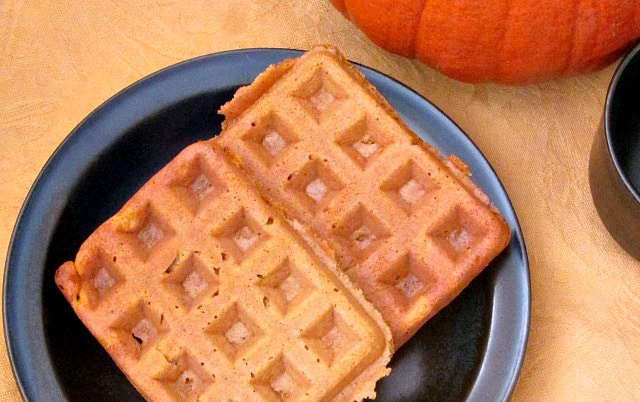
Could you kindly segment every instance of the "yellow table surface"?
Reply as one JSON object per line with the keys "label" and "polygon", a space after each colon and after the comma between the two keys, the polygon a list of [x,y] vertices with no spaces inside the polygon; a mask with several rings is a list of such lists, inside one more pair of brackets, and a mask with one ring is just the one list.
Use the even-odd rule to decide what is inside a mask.
{"label": "yellow table surface", "polygon": [[[511,199],[521,223],[529,255],[532,296],[531,322],[526,356],[512,400],[640,400],[640,262],[631,258],[611,239],[598,218],[589,192],[588,173],[589,151],[600,120],[607,88],[616,64],[592,74],[521,87],[509,87],[490,84],[472,85],[454,81],[419,63],[380,50],[323,0],[149,1],[6,1],[0,2],[0,267],[4,267],[6,252],[15,220],[29,189],[43,165],[68,133],[91,111],[122,88],[159,69],[196,56],[231,49],[255,47],[307,48],[316,43],[335,44],[351,59],[384,72],[419,92],[441,108],[473,139],[496,170]],[[0,401],[20,400],[2,337],[0,341]]]}

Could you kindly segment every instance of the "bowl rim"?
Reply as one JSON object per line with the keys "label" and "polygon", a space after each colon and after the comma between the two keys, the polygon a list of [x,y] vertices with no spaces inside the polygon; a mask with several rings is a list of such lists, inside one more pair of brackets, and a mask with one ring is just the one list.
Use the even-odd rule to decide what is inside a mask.
{"label": "bowl rim", "polygon": [[614,132],[613,127],[614,103],[617,97],[619,85],[626,72],[628,73],[629,64],[636,63],[640,64],[640,42],[625,56],[617,67],[608,87],[605,104],[604,117],[604,133],[607,152],[612,161],[615,171],[627,190],[640,207],[640,191],[635,188],[622,166],[620,159],[613,145]]}

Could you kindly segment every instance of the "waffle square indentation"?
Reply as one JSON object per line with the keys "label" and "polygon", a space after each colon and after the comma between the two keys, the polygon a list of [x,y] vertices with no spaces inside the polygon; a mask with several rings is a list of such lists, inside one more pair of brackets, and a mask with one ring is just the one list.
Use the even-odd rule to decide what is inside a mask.
{"label": "waffle square indentation", "polygon": [[280,354],[268,365],[261,371],[256,376],[251,382],[253,387],[266,399],[280,401],[299,400],[303,399],[304,393],[311,385],[311,381],[285,356]]}
{"label": "waffle square indentation", "polygon": [[190,308],[201,300],[207,295],[216,295],[219,287],[219,280],[217,275],[205,265],[197,254],[180,251],[170,266],[165,270],[162,281],[167,290],[175,296],[186,308]]}
{"label": "waffle square indentation", "polygon": [[423,294],[427,293],[436,279],[425,264],[418,259],[413,253],[408,252],[403,255],[393,263],[389,265],[385,271],[378,277],[378,282],[384,285],[385,287],[398,302],[402,307],[407,308],[410,306]]}
{"label": "waffle square indentation", "polygon": [[252,150],[255,155],[267,165],[271,165],[280,155],[286,153],[286,148],[299,141],[294,131],[284,119],[274,112],[272,112],[251,123],[251,128],[243,135],[242,139],[247,146]]}
{"label": "waffle square indentation", "polygon": [[175,177],[168,185],[173,191],[188,207],[192,213],[196,214],[204,203],[216,197],[226,188],[212,168],[201,156],[197,156],[192,160],[176,169]]}
{"label": "waffle square indentation", "polygon": [[335,142],[349,157],[357,166],[363,169],[371,163],[384,151],[385,147],[389,145],[390,141],[384,133],[379,130],[376,124],[371,124],[369,117],[365,116],[358,119],[350,126],[337,136]]}
{"label": "waffle square indentation", "polygon": [[160,215],[150,203],[148,203],[141,208],[135,209],[126,209],[121,211],[111,219],[115,226],[117,232],[123,234],[135,253],[140,259],[145,260],[158,249],[160,244],[165,242],[174,235],[174,231],[167,221]]}
{"label": "waffle square indentation", "polygon": [[232,254],[237,262],[242,261],[251,251],[255,249],[268,238],[268,234],[263,230],[262,226],[251,217],[244,209],[240,209],[222,223],[219,227],[212,230],[211,234],[221,242],[226,251]]}
{"label": "waffle square indentation", "polygon": [[377,249],[380,243],[389,236],[389,231],[384,223],[362,204],[358,203],[356,207],[350,212],[337,224],[333,225],[333,233],[340,241],[343,245],[344,252],[351,254],[356,261],[362,261]]}
{"label": "waffle square indentation", "polygon": [[216,348],[220,350],[232,361],[242,355],[254,344],[260,339],[263,333],[259,326],[255,323],[238,303],[234,303],[224,311],[217,314],[209,326],[207,327],[206,332],[211,338]]}
{"label": "waffle square indentation", "polygon": [[266,307],[272,304],[276,307],[281,314],[285,315],[292,310],[310,296],[314,289],[313,285],[307,280],[302,272],[287,258],[274,269],[265,276],[260,275],[260,278],[257,283],[265,295],[263,301]]}
{"label": "waffle square indentation", "polygon": [[330,367],[338,359],[346,354],[357,345],[360,340],[346,321],[333,307],[325,312],[308,327],[303,333],[302,338],[309,349],[315,353],[321,361]]}
{"label": "waffle square indentation", "polygon": [[320,122],[339,108],[341,103],[347,97],[343,89],[333,81],[328,72],[321,68],[318,68],[309,79],[300,85],[298,89],[294,91],[293,97],[297,99],[306,111],[316,122]]}
{"label": "waffle square indentation", "polygon": [[437,246],[442,249],[451,261],[455,263],[473,252],[473,250],[477,250],[477,245],[483,240],[485,231],[481,228],[483,227],[467,209],[461,206],[456,206],[437,223],[427,234]]}
{"label": "waffle square indentation", "polygon": [[213,377],[207,374],[200,364],[192,357],[188,353],[184,353],[176,359],[168,359],[167,367],[156,377],[156,380],[161,382],[171,396],[177,400],[188,402],[198,401],[200,397],[214,381]]}
{"label": "waffle square indentation", "polygon": [[300,202],[307,210],[315,212],[320,208],[325,205],[344,187],[337,175],[333,173],[327,165],[313,156],[299,171],[291,175],[285,186],[287,189],[295,194]]}
{"label": "waffle square indentation", "polygon": [[410,160],[394,171],[389,177],[385,179],[380,187],[391,200],[409,215],[419,208],[424,203],[425,197],[437,191],[438,187],[437,183],[422,169],[414,162]]}
{"label": "waffle square indentation", "polygon": [[120,342],[130,354],[137,358],[155,345],[163,334],[167,332],[167,329],[163,314],[157,311],[151,307],[150,303],[141,299],[138,301],[117,319],[112,327],[112,329],[120,340]]}
{"label": "waffle square indentation", "polygon": [[108,255],[104,250],[96,250],[85,259],[79,270],[80,274],[83,279],[81,292],[83,296],[88,298],[91,308],[95,308],[116,289],[124,282],[124,278],[116,262],[116,257]]}

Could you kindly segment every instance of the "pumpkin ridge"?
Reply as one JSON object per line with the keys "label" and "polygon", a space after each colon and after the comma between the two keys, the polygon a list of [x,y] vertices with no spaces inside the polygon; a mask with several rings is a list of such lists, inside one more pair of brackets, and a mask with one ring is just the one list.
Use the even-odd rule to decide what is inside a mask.
{"label": "pumpkin ridge", "polygon": [[635,32],[640,32],[640,7],[634,7],[633,16],[634,21],[636,21]]}
{"label": "pumpkin ridge", "polygon": [[420,16],[423,0],[396,0],[392,3],[382,0],[344,0],[344,10],[353,24],[366,34],[373,43],[389,51],[411,58],[415,57],[415,33],[418,23],[416,19]]}
{"label": "pumpkin ridge", "polygon": [[635,35],[636,36],[640,35],[640,5],[637,5],[633,8],[632,13],[632,17],[631,15],[632,21],[636,22],[634,27],[633,28]]}
{"label": "pumpkin ridge", "polygon": [[503,24],[500,39],[496,46],[496,55],[494,64],[492,69],[489,69],[484,77],[481,78],[481,80],[486,81],[496,80],[505,55],[505,51],[506,39],[512,19],[508,17],[510,16],[513,8],[513,0],[505,0],[506,5],[504,15],[503,13],[502,19],[505,23]]}
{"label": "pumpkin ridge", "polygon": [[[408,47],[403,50],[402,54],[406,57],[415,58],[416,54],[416,42],[415,38],[419,29],[420,21],[425,5],[428,0],[416,0],[408,1],[397,1],[394,6],[400,9],[407,8],[398,3],[408,4],[413,3],[417,4],[413,8],[412,16],[406,18],[410,23],[403,24],[404,29],[406,29],[406,33],[402,33],[402,36],[409,38],[408,43]],[[392,24],[389,24],[389,29],[393,30]],[[391,33],[387,36],[392,37]]]}
{"label": "pumpkin ridge", "polygon": [[[585,24],[579,24],[583,15],[588,15],[590,11],[592,12],[594,8],[594,0],[584,0],[580,2],[581,7],[579,8],[575,18],[574,24],[576,28],[574,29],[573,42],[572,46],[574,50],[571,58],[571,62],[567,68],[567,73],[573,72],[580,64],[584,63],[585,54],[585,49],[589,49],[583,44],[586,43],[593,43],[593,40],[597,33],[597,26],[588,26]],[[578,27],[582,27],[583,30],[582,35],[587,39],[583,39],[583,43],[579,46],[578,39]],[[594,64],[595,60],[592,61]]]}
{"label": "pumpkin ridge", "polygon": [[574,2],[572,9],[572,15],[571,22],[572,20],[571,33],[571,39],[569,43],[570,47],[567,56],[565,64],[559,73],[564,76],[568,74],[572,65],[573,65],[576,51],[576,41],[577,25],[579,10],[582,6],[584,2],[582,0],[578,0]]}
{"label": "pumpkin ridge", "polygon": [[426,3],[430,0],[421,0],[421,5],[416,9],[420,10],[416,13],[415,12],[413,23],[411,26],[414,29],[408,34],[412,38],[411,43],[411,47],[410,51],[411,55],[411,59],[416,57],[416,37],[421,27],[421,22],[423,18],[423,14],[426,9]]}

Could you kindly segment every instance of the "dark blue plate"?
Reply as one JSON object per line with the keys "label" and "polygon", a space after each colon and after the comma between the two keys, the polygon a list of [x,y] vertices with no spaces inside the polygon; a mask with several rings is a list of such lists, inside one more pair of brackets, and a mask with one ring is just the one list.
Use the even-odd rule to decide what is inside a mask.
{"label": "dark blue plate", "polygon": [[[214,136],[219,132],[221,119],[216,113],[219,106],[228,100],[239,86],[249,83],[268,65],[300,53],[292,50],[254,49],[219,53],[184,62],[155,73],[120,92],[93,112],[66,138],[47,163],[29,193],[15,227],[7,258],[4,287],[4,315],[7,345],[17,382],[26,401],[57,400],[81,401],[142,400],[101,347],[79,321],[54,284],[54,271],[62,262],[72,259],[83,240],[102,222],[110,216],[150,177],[188,144]],[[389,101],[413,130],[446,154],[454,153],[469,165],[475,182],[487,193],[506,219],[513,233],[510,245],[456,300],[425,325],[394,357],[392,374],[378,383],[379,400],[390,401],[412,400],[468,401],[507,400],[514,387],[524,354],[528,331],[530,308],[529,270],[524,242],[516,216],[506,193],[491,167],[470,139],[444,114],[415,92],[383,74],[360,66],[367,77]]]}

